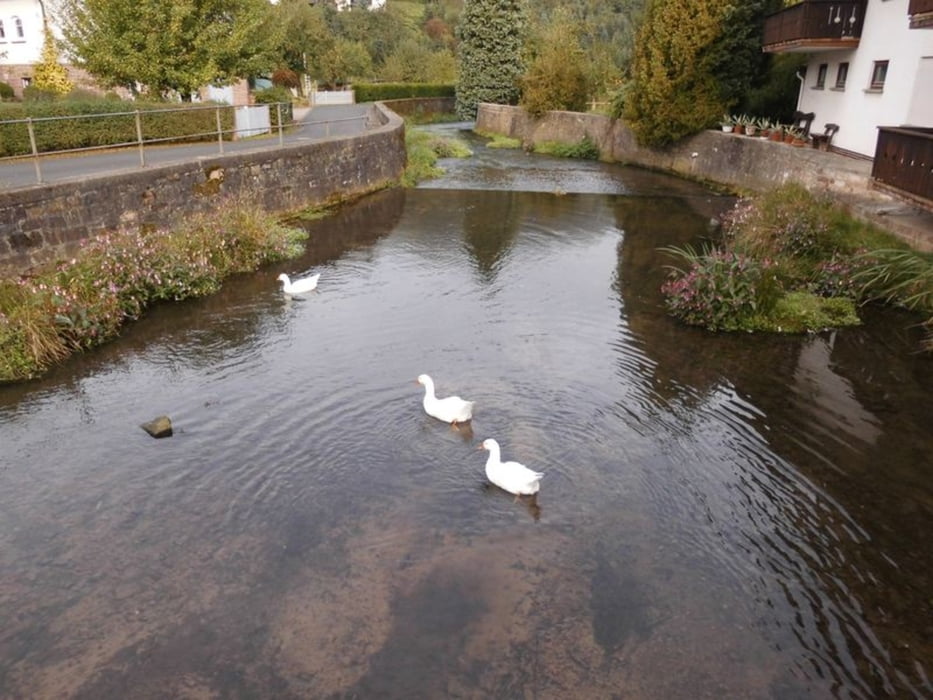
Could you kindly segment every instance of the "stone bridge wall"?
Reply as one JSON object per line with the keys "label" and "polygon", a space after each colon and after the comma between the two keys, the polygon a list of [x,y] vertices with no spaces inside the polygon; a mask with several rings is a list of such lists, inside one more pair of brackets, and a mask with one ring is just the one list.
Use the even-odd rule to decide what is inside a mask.
{"label": "stone bridge wall", "polygon": [[147,225],[162,229],[194,213],[211,210],[226,196],[251,193],[269,213],[292,213],[311,206],[375,190],[397,181],[406,165],[403,120],[383,106],[376,103],[368,120],[373,125],[365,134],[233,154],[203,157],[186,164],[151,167],[134,172],[86,178],[79,182],[39,185],[0,193],[0,274],[19,273],[68,254],[83,240],[98,233]]}

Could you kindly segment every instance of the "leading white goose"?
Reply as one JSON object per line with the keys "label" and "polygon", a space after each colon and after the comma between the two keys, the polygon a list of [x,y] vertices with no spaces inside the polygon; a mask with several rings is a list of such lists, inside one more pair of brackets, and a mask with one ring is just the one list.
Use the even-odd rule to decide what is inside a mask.
{"label": "leading white goose", "polygon": [[432,378],[426,374],[420,374],[416,381],[425,387],[425,394],[423,400],[423,406],[426,414],[455,426],[459,423],[471,421],[474,402],[464,400],[457,396],[452,396],[438,399],[435,395],[435,387]]}
{"label": "leading white goose", "polygon": [[545,474],[534,471],[520,463],[512,461],[501,462],[500,447],[497,441],[493,439],[487,439],[476,449],[485,449],[490,453],[485,466],[485,473],[490,482],[508,492],[517,496],[537,494],[540,488],[540,480]]}
{"label": "leading white goose", "polygon": [[292,281],[287,274],[282,273],[276,279],[283,282],[283,292],[288,296],[303,294],[313,291],[316,287],[321,274],[319,273]]}

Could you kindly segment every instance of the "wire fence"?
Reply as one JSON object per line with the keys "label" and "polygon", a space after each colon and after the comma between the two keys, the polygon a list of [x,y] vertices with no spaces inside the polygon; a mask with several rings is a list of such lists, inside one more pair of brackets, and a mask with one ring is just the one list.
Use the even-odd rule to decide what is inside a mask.
{"label": "wire fence", "polygon": [[[199,107],[189,107],[26,118],[0,121],[0,135],[15,135],[25,143],[21,129],[28,137],[28,144],[22,152],[0,157],[0,164],[32,162],[36,184],[43,184],[42,160],[53,156],[137,150],[139,167],[144,168],[148,165],[147,156],[156,146],[216,143],[216,153],[223,155],[232,142],[262,136],[277,138],[277,146],[284,146],[286,133],[296,128],[290,102],[247,106],[211,105]],[[95,144],[60,148],[62,142],[47,135],[79,121],[90,122],[100,120]],[[320,138],[331,138],[337,124],[352,122],[367,121],[367,115],[356,115],[350,117],[324,120],[313,123],[317,134],[308,134]],[[152,135],[152,128],[144,128],[145,121],[167,117],[175,117],[156,131],[168,132],[161,135]],[[50,147],[37,137],[38,130],[42,128]],[[130,120],[117,126],[115,120]]]}

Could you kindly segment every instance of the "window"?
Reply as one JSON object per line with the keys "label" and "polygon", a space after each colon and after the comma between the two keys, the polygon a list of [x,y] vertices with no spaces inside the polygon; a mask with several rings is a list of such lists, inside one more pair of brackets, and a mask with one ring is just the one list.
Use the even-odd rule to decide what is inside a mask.
{"label": "window", "polygon": [[828,64],[823,63],[819,65],[818,70],[816,81],[815,88],[819,89],[823,89],[825,86],[826,78],[828,70]]}
{"label": "window", "polygon": [[835,87],[837,89],[844,89],[846,84],[847,76],[849,65],[846,61],[838,65]]}
{"label": "window", "polygon": [[870,86],[870,90],[882,90],[885,82],[888,65],[888,61],[886,60],[874,62]]}
{"label": "window", "polygon": [[5,31],[4,27],[3,22],[4,21],[0,20],[0,40],[4,40],[5,38]]}
{"label": "window", "polygon": [[19,40],[24,38],[24,32],[23,28],[22,21],[18,16],[13,18],[15,29],[16,36]]}

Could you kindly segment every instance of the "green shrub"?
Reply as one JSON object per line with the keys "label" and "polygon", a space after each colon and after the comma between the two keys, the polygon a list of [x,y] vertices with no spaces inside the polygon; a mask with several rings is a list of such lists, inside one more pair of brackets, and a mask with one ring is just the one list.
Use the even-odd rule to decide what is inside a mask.
{"label": "green shrub", "polygon": [[584,159],[597,160],[599,157],[599,147],[589,137],[585,137],[577,143],[568,143],[549,141],[542,142],[534,146],[534,152],[559,157]]}
{"label": "green shrub", "polygon": [[354,83],[353,87],[356,102],[360,103],[410,98],[449,97],[455,97],[455,86],[451,84],[429,83]]}
{"label": "green shrub", "polygon": [[[32,118],[37,147],[40,153],[61,150],[109,146],[135,143],[137,139],[134,111],[139,109],[143,139],[181,142],[216,139],[216,115],[214,109],[158,103],[127,102],[102,99],[83,101],[58,100],[54,101],[6,104],[0,113],[4,120],[21,120],[17,123],[0,124],[0,157],[30,154],[31,149],[26,119]],[[219,104],[221,123],[226,138],[232,138],[234,115],[232,108]]]}
{"label": "green shrub", "polygon": [[671,267],[670,277],[661,288],[667,308],[671,314],[686,323],[701,326],[711,330],[737,330],[746,328],[749,320],[772,309],[781,293],[781,288],[768,263],[762,263],[751,257],[730,251],[707,250],[700,253],[688,247],[663,249],[666,253],[684,259],[688,264],[686,269]]}
{"label": "green shrub", "polygon": [[13,89],[8,83],[0,81],[0,100],[9,100],[14,98],[15,93]]}
{"label": "green shrub", "polygon": [[226,202],[212,213],[189,218],[180,228],[166,232],[127,232],[102,235],[89,239],[73,259],[58,264],[55,268],[27,279],[0,281],[0,383],[35,377],[71,352],[95,346],[115,336],[125,321],[138,317],[147,306],[162,300],[176,300],[208,294],[218,289],[224,278],[231,274],[254,270],[266,263],[300,255],[306,232],[285,226],[268,215],[250,199],[244,198]]}

